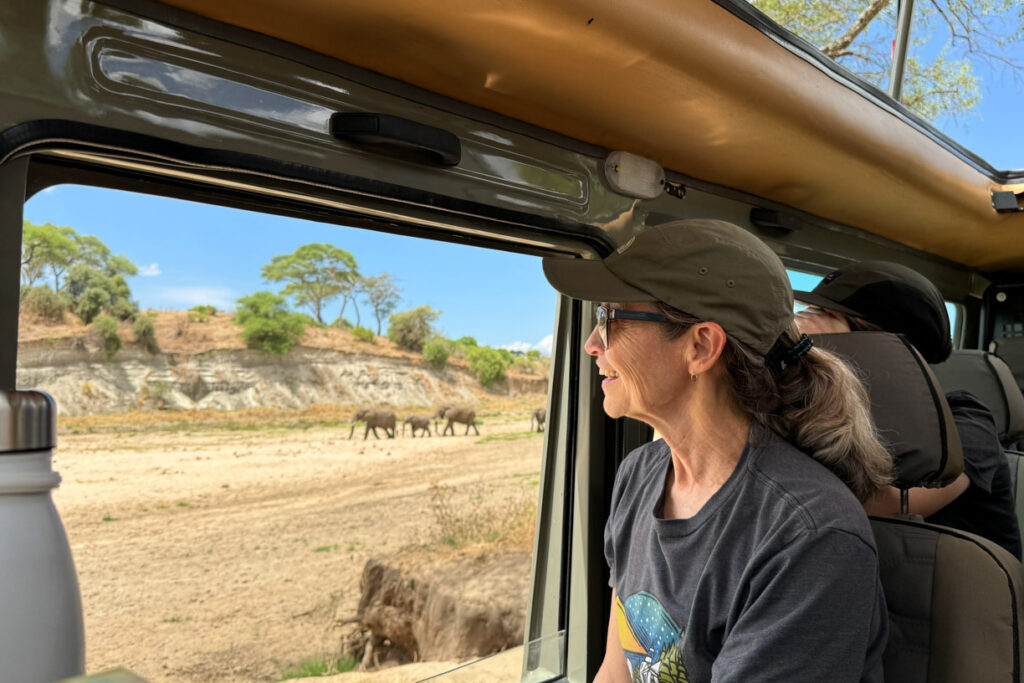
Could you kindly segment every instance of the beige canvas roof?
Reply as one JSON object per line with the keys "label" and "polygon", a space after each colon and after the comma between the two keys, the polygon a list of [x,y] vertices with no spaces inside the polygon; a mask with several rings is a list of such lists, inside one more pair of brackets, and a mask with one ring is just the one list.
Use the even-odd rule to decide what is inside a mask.
{"label": "beige canvas roof", "polygon": [[408,0],[369,3],[364,0],[169,0],[167,4],[293,43],[470,104],[611,149],[623,149],[658,160],[666,168],[775,201],[985,270],[1024,269],[1024,214],[997,214],[992,207],[992,189],[1024,190],[1024,184],[1005,189],[940,144],[709,0],[587,0],[447,0],[442,4]]}

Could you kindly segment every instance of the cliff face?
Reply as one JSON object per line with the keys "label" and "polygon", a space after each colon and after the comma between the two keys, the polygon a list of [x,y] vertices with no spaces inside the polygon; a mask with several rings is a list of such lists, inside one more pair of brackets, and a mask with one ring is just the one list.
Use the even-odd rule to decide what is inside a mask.
{"label": "cliff face", "polygon": [[380,405],[389,404],[397,408],[455,402],[473,402],[485,395],[543,394],[548,390],[546,378],[511,377],[486,391],[462,367],[450,366],[440,372],[409,358],[347,353],[329,349],[298,347],[283,359],[246,349],[223,349],[194,354],[149,354],[136,349],[124,349],[110,362],[95,350],[84,348],[53,348],[31,345],[19,348],[18,385],[22,388],[40,389],[54,396],[63,415],[119,412],[143,408],[204,409],[234,410],[254,407],[303,408],[319,403]]}

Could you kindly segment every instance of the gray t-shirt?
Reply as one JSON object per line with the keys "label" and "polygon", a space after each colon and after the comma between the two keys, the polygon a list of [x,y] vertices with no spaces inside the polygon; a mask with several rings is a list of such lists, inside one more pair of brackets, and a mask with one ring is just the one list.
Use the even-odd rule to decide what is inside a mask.
{"label": "gray t-shirt", "polygon": [[672,467],[670,448],[661,440],[638,448],[625,459],[616,477],[610,516],[605,531],[605,552],[617,598],[614,608],[619,635],[634,681],[725,682],[881,682],[888,620],[872,533],[864,510],[850,491],[824,467],[764,427],[755,425],[735,471],[696,515],[687,519],[664,519],[662,513],[666,478]]}

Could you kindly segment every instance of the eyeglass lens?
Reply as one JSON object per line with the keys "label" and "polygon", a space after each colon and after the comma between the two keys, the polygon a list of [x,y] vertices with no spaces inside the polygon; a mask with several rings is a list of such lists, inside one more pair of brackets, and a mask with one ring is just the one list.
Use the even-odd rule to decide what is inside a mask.
{"label": "eyeglass lens", "polygon": [[609,316],[607,307],[602,305],[597,307],[597,326],[600,338],[602,342],[602,346],[607,350],[608,344],[608,320]]}

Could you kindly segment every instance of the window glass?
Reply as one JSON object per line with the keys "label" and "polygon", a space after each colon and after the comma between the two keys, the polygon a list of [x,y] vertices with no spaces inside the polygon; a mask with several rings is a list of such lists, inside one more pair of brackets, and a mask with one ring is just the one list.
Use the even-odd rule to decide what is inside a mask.
{"label": "window glass", "polygon": [[[901,102],[999,170],[1024,169],[1024,141],[1005,132],[1016,129],[1018,114],[1024,102],[1024,90],[1019,86],[1024,67],[1024,19],[1019,0],[995,0],[979,3],[940,0],[914,3]],[[781,0],[752,0],[751,4],[780,24],[810,42],[826,55],[870,83],[889,92],[899,2],[882,3]]]}
{"label": "window glass", "polygon": [[951,337],[954,341],[958,340],[960,336],[959,319],[960,306],[951,302],[946,302],[946,308],[950,323],[950,331]]}
{"label": "window glass", "polygon": [[[523,643],[543,447],[556,294],[545,281],[538,258],[109,190],[61,185],[34,196],[26,206],[18,384],[53,394],[60,410],[55,468],[64,478],[54,497],[68,534],[79,577],[85,615],[88,673],[123,666],[151,681],[191,682],[271,680],[398,665],[394,679],[417,680]],[[522,652],[482,661],[473,671],[504,680],[520,677]],[[353,420],[361,407],[377,411]]]}
{"label": "window glass", "polygon": [[[812,291],[822,279],[822,276],[794,270],[787,269],[787,273],[789,277],[791,286],[794,291]],[[799,301],[794,301],[794,310],[799,311],[807,306]]]}

